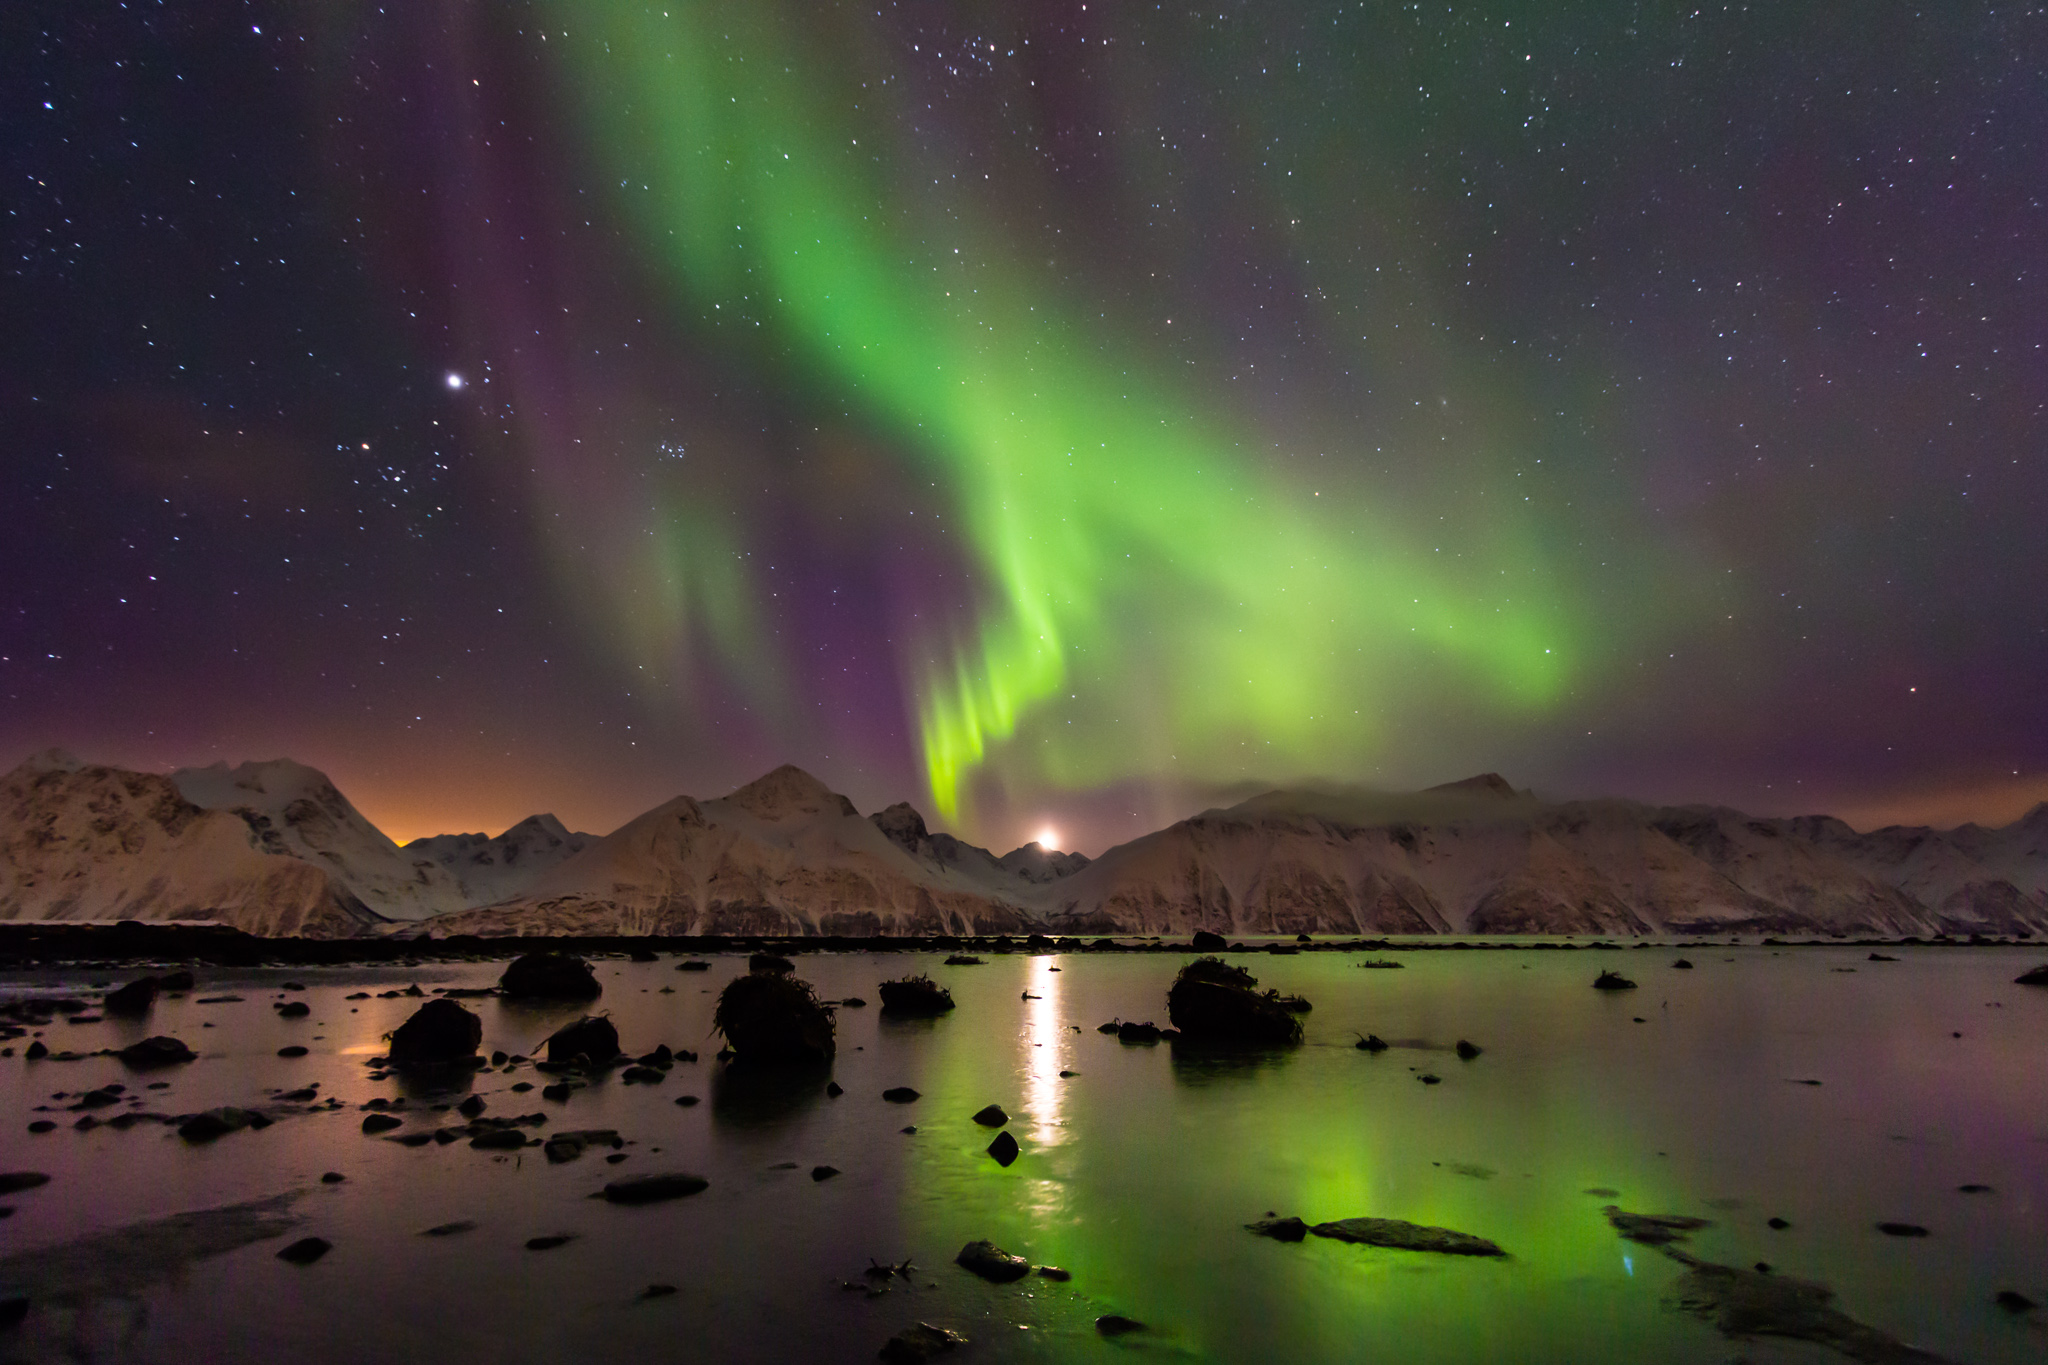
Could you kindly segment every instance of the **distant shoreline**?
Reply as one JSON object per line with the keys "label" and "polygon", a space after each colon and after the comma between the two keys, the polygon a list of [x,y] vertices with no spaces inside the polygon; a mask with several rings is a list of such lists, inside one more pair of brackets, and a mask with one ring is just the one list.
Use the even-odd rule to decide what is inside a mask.
{"label": "distant shoreline", "polygon": [[507,958],[541,948],[598,956],[728,954],[772,949],[786,954],[963,951],[1004,954],[1229,952],[1281,956],[1309,953],[1489,951],[1568,951],[1613,952],[1718,948],[1888,948],[1909,947],[2042,949],[2038,940],[1983,935],[1881,938],[1682,937],[1625,939],[1587,936],[1497,936],[1317,937],[1305,942],[1286,935],[1253,936],[1198,948],[1185,938],[1126,936],[1088,938],[1040,935],[780,936],[775,935],[526,937],[428,936],[353,938],[264,938],[223,926],[128,922],[0,923],[0,973],[99,962],[187,962],[243,966],[303,966],[476,961]]}

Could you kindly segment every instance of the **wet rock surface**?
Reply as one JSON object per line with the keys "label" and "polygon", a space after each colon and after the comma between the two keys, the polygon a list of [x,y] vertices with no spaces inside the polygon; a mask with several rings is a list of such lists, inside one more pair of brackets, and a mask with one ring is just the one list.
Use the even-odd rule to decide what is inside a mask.
{"label": "wet rock surface", "polygon": [[159,1035],[143,1039],[120,1050],[116,1055],[129,1066],[138,1070],[148,1070],[190,1062],[196,1059],[196,1054],[179,1039],[166,1035]]}
{"label": "wet rock surface", "polygon": [[995,1283],[1009,1283],[1022,1278],[1032,1270],[1029,1260],[1003,1250],[986,1239],[968,1242],[956,1256],[956,1264],[982,1278]]}
{"label": "wet rock surface", "polygon": [[1612,971],[1601,971],[1592,985],[1594,989],[1604,991],[1616,991],[1637,989],[1637,983]]}
{"label": "wet rock surface", "polygon": [[391,1066],[406,1069],[454,1066],[474,1059],[482,1038],[482,1022],[478,1016],[450,999],[433,999],[424,1004],[392,1033],[389,1040],[389,1062]]}
{"label": "wet rock surface", "polygon": [[1669,1295],[1674,1306],[1711,1323],[1730,1339],[1771,1336],[1800,1340],[1830,1348],[1867,1365],[1943,1365],[1944,1357],[1913,1347],[1832,1307],[1833,1291],[1824,1284],[1783,1275],[1704,1262],[1672,1247],[1663,1253],[1688,1268]]}
{"label": "wet rock surface", "polygon": [[1319,1237],[1385,1248],[1454,1255],[1500,1257],[1508,1253],[1488,1239],[1450,1229],[1416,1224],[1401,1220],[1378,1218],[1352,1218],[1312,1225],[1308,1231]]}
{"label": "wet rock surface", "polygon": [[1305,1239],[1309,1229],[1307,1224],[1300,1217],[1271,1217],[1244,1225],[1247,1229],[1258,1235],[1284,1242],[1299,1242]]}
{"label": "wet rock surface", "polygon": [[580,1062],[590,1066],[608,1066],[620,1056],[620,1042],[616,1027],[609,1019],[601,1016],[586,1016],[554,1032],[545,1042],[548,1062],[559,1065]]}
{"label": "wet rock surface", "polygon": [[640,1175],[610,1182],[603,1188],[602,1195],[607,1202],[629,1205],[639,1205],[676,1199],[699,1193],[708,1187],[708,1180],[698,1175],[677,1172]]}
{"label": "wet rock surface", "polygon": [[1297,998],[1282,999],[1275,991],[1258,992],[1256,977],[1215,957],[1204,957],[1182,967],[1168,993],[1168,1011],[1173,1025],[1188,1042],[1264,1046],[1298,1043],[1303,1035],[1298,1015],[1308,1003]]}

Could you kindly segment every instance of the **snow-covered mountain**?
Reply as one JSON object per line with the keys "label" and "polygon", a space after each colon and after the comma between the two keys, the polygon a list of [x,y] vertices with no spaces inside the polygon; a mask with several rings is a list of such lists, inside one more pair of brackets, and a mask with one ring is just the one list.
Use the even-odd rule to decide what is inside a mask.
{"label": "snow-covered mountain", "polygon": [[1759,819],[1722,807],[1661,808],[1614,800],[1546,804],[1491,774],[1416,794],[1273,792],[1225,810],[1211,811],[1114,849],[1058,885],[1036,909],[1051,928],[1068,931],[1275,933],[1826,933],[1892,935],[2048,930],[2048,805],[2002,831],[1889,828],[1861,836],[1832,818]]}
{"label": "snow-covered mountain", "polygon": [[1028,844],[1000,857],[929,827],[904,803],[866,817],[810,774],[785,766],[717,800],[676,797],[603,838],[570,832],[551,816],[534,816],[494,838],[464,833],[393,845],[318,772],[287,760],[186,770],[167,777],[83,765],[53,752],[0,777],[0,918],[218,919],[258,933],[352,934],[430,920],[436,934],[632,934],[1219,933],[1917,934],[2048,933],[2048,804],[2002,830],[1889,828],[1862,835],[1828,816],[1765,820],[1720,807],[1654,807],[1616,800],[1547,803],[1491,774],[1416,793],[1278,791],[1193,817],[1089,859]]}
{"label": "snow-covered mountain", "polygon": [[331,871],[304,860],[263,850],[242,817],[188,801],[169,777],[84,764],[59,750],[37,755],[0,778],[0,918],[44,920],[126,919],[215,921],[263,935],[349,936],[372,928],[380,919]]}
{"label": "snow-covered mountain", "polygon": [[524,893],[541,873],[596,842],[599,836],[567,830],[553,814],[532,815],[496,837],[477,833],[439,835],[417,839],[403,846],[403,853],[417,865],[422,859],[434,862],[456,878],[462,906],[490,905]]}
{"label": "snow-covered mountain", "polygon": [[435,933],[521,934],[754,933],[873,934],[1015,932],[1029,928],[1027,906],[1000,892],[1037,885],[991,855],[943,835],[903,843],[897,812],[908,811],[920,835],[924,824],[907,806],[864,820],[848,800],[798,768],[784,766],[718,800],[676,798],[644,814],[547,872],[522,897],[437,920]]}

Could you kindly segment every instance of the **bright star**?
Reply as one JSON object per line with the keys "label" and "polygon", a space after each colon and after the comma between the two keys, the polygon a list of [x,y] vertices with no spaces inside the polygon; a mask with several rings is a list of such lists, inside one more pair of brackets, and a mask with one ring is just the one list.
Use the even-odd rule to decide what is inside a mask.
{"label": "bright star", "polygon": [[445,375],[445,384],[449,390],[460,390],[466,387],[466,381],[461,374],[451,371]]}

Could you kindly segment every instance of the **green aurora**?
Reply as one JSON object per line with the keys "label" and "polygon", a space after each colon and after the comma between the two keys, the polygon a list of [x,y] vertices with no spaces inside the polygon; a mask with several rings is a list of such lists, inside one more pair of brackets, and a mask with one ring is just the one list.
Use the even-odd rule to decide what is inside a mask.
{"label": "green aurora", "polygon": [[[586,127],[647,243],[659,249],[685,312],[702,316],[724,343],[789,355],[789,383],[832,394],[868,424],[900,434],[899,456],[942,490],[977,573],[978,596],[936,620],[924,612],[898,638],[933,801],[945,819],[969,818],[976,775],[1076,789],[1162,771],[1217,781],[1262,770],[1324,773],[1368,764],[1419,697],[1489,716],[1521,715],[1556,704],[1586,662],[1589,626],[1534,518],[1500,499],[1461,502],[1463,524],[1402,514],[1392,485],[1362,473],[1358,449],[1294,450],[1178,374],[1151,320],[1045,276],[983,198],[927,172],[832,27],[782,5],[559,5]],[[697,612],[729,671],[755,671],[761,653],[716,515],[672,509],[656,574],[675,633]],[[1436,460],[1467,475],[1520,455],[1482,425]],[[635,560],[613,583],[638,609],[648,566]]]}

